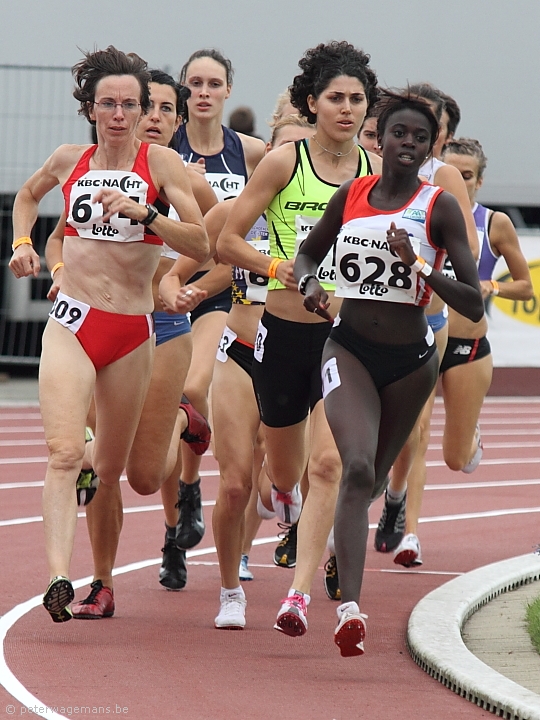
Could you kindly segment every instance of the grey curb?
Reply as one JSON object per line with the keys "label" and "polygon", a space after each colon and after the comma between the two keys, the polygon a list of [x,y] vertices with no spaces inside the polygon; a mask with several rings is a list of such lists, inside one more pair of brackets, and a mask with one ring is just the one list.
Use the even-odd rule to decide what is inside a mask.
{"label": "grey curb", "polygon": [[540,696],[505,677],[484,663],[469,651],[462,640],[461,631],[464,624],[471,615],[482,606],[502,593],[540,579],[540,557],[534,553],[487,565],[451,580],[428,594],[416,605],[409,619],[407,639],[410,653],[417,664],[429,674],[450,689],[463,697],[498,716],[511,720],[540,720]]}

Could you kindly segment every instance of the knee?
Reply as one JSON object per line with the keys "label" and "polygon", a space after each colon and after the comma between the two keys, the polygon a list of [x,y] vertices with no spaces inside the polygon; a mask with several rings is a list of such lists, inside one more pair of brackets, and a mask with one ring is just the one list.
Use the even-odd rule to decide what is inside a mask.
{"label": "knee", "polygon": [[375,470],[374,463],[365,457],[359,455],[343,461],[343,466],[342,485],[348,490],[359,491],[368,495],[371,497],[375,483]]}
{"label": "knee", "polygon": [[342,470],[341,459],[337,450],[329,449],[310,459],[308,471],[308,475],[310,482],[319,482],[323,484],[332,484],[339,483]]}
{"label": "knee", "polygon": [[248,503],[251,494],[252,484],[251,473],[234,473],[233,477],[222,476],[219,494],[227,508],[239,512],[243,512]]}
{"label": "knee", "polygon": [[47,443],[49,455],[49,467],[54,470],[68,472],[76,469],[80,470],[84,454],[84,442],[80,443],[71,443],[61,440],[52,440]]}
{"label": "knee", "polygon": [[99,478],[101,482],[107,485],[113,485],[118,482],[123,471],[125,468],[113,459],[99,459],[95,458],[93,470]]}

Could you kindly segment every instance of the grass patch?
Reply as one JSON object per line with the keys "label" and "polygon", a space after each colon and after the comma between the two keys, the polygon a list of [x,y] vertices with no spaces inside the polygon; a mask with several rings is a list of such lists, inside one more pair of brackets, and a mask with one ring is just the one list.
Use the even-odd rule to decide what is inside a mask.
{"label": "grass patch", "polygon": [[533,644],[536,650],[540,653],[540,596],[533,601],[527,604],[526,614],[527,628]]}

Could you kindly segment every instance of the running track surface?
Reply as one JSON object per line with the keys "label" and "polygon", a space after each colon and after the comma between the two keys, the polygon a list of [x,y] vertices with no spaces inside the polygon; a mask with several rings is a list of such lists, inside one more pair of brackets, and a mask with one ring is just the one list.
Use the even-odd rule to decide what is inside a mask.
{"label": "running track surface", "polygon": [[[187,588],[178,594],[165,591],[157,582],[164,519],[158,507],[159,496],[139,497],[123,482],[124,506],[139,511],[126,513],[116,567],[156,558],[156,563],[118,576],[115,583],[116,615],[111,619],[54,625],[41,605],[27,612],[8,630],[3,649],[8,668],[41,707],[63,708],[67,718],[82,713],[120,714],[132,720],[152,718],[202,720],[275,720],[291,717],[300,720],[402,719],[486,718],[491,715],[449,691],[422,671],[411,659],[405,645],[407,621],[414,606],[425,594],[455,576],[484,564],[531,552],[539,541],[538,520],[540,509],[540,398],[487,399],[480,422],[485,448],[483,462],[473,476],[450,472],[442,462],[441,439],[444,416],[441,404],[436,404],[428,464],[428,481],[420,530],[424,562],[421,571],[406,571],[393,564],[392,556],[375,553],[371,529],[361,610],[369,615],[365,656],[343,660],[333,642],[336,604],[325,597],[320,569],[314,583],[307,635],[292,639],[272,629],[280,601],[286,594],[294,572],[272,566],[273,541],[253,548],[249,561],[256,580],[244,585],[248,599],[247,626],[244,632],[214,630],[220,583],[214,550],[191,558]],[[46,452],[38,408],[0,408],[0,615],[43,592],[47,581],[40,504]],[[216,463],[210,454],[203,459],[203,488],[207,533],[197,551],[212,547],[211,512],[217,489]],[[84,519],[80,519],[72,565],[72,579],[85,578],[93,571]],[[0,717],[21,716],[30,712],[0,686]],[[258,537],[271,539],[279,531],[274,521],[265,521]],[[383,501],[378,501],[370,511],[370,523],[377,523]],[[78,600],[87,594],[87,587],[77,590]]]}

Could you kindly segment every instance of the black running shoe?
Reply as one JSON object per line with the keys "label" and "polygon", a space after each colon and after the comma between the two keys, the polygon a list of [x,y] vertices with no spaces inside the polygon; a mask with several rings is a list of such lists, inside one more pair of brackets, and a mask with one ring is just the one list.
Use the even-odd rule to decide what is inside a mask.
{"label": "black running shoe", "polygon": [[385,503],[375,536],[375,549],[379,552],[387,553],[393,550],[399,545],[404,535],[405,525],[406,493],[400,503],[389,503],[387,494],[385,494]]}
{"label": "black running shoe", "polygon": [[336,558],[336,555],[330,555],[329,559],[324,567],[325,572],[324,581],[324,585],[325,591],[329,599],[337,601],[341,601],[341,593],[339,585],[339,581]]}
{"label": "black running shoe", "polygon": [[185,551],[178,548],[174,539],[168,537],[166,532],[165,537],[165,543],[162,549],[163,557],[159,575],[159,583],[169,590],[178,591],[185,587],[187,580],[187,576],[186,555]]}
{"label": "black running shoe", "polygon": [[191,484],[180,483],[179,501],[177,505],[179,509],[179,519],[176,528],[176,544],[179,549],[186,550],[195,547],[202,539],[205,533],[205,525],[203,516],[200,483],[200,479]]}
{"label": "black running shoe", "polygon": [[284,531],[280,535],[282,539],[276,548],[274,554],[274,564],[281,567],[292,568],[296,567],[297,543],[297,523],[289,525],[278,523],[278,526]]}

